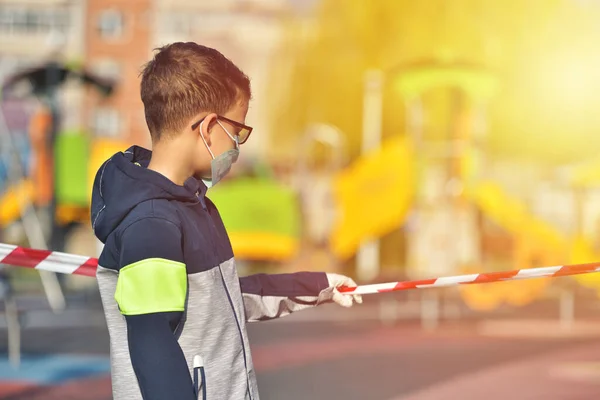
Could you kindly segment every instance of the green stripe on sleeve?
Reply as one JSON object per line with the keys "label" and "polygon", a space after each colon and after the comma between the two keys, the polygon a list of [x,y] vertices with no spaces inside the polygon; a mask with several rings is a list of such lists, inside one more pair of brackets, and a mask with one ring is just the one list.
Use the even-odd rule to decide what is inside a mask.
{"label": "green stripe on sleeve", "polygon": [[163,312],[171,312],[184,311],[187,292],[187,271],[184,263],[158,258],[149,258],[123,267],[120,271],[116,289],[115,298],[123,315],[136,315]]}

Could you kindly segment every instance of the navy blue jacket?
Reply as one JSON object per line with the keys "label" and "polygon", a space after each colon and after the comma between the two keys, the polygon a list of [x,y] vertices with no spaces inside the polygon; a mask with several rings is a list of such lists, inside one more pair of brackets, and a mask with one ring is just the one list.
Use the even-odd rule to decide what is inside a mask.
{"label": "navy blue jacket", "polygon": [[114,399],[177,400],[196,399],[198,389],[192,382],[194,357],[199,356],[207,381],[200,383],[208,399],[259,399],[245,323],[275,318],[319,304],[329,286],[325,273],[305,273],[266,275],[262,274],[239,278],[236,271],[232,248],[218,211],[206,195],[207,187],[199,180],[190,177],[181,187],[160,174],[147,168],[151,155],[150,151],[135,146],[124,152],[115,154],[100,167],[94,183],[91,214],[94,233],[105,245],[99,260],[98,279],[111,340],[112,382]]}

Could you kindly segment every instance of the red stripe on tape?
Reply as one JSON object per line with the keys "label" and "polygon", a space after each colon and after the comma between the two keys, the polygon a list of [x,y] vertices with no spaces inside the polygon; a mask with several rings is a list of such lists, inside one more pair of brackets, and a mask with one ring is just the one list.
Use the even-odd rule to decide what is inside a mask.
{"label": "red stripe on tape", "polygon": [[515,271],[499,272],[482,273],[477,276],[477,278],[470,282],[465,282],[461,284],[470,284],[487,283],[491,282],[509,280],[515,277],[519,273],[519,269]]}
{"label": "red stripe on tape", "polygon": [[39,263],[48,257],[51,253],[50,251],[44,250],[31,249],[27,248],[17,247],[0,262],[10,265],[23,267],[32,268],[36,267]]}
{"label": "red stripe on tape", "polygon": [[437,281],[437,277],[432,279],[428,279],[411,281],[403,282],[398,282],[393,288],[387,289],[381,289],[377,291],[383,293],[392,291],[403,290],[414,289],[421,285],[432,285]]}
{"label": "red stripe on tape", "polygon": [[73,274],[82,275],[93,277],[97,276],[96,275],[97,268],[98,264],[98,260],[94,258],[90,258],[83,264],[74,271]]}
{"label": "red stripe on tape", "polygon": [[595,271],[600,265],[599,263],[591,263],[585,264],[568,266],[564,266],[558,271],[553,276],[564,276],[583,273]]}

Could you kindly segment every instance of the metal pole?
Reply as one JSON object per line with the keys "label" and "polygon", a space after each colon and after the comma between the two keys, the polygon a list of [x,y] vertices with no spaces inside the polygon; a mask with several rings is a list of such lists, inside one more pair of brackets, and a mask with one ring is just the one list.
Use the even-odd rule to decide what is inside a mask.
{"label": "metal pole", "polygon": [[[362,145],[361,149],[363,154],[370,152],[377,149],[381,146],[382,127],[383,85],[384,73],[380,70],[367,70],[364,75],[363,110],[362,139]],[[374,237],[365,239],[358,250],[356,259],[357,267],[357,278],[361,281],[370,281],[376,278],[380,270],[380,242],[378,238]]]}
{"label": "metal pole", "polygon": [[63,233],[60,226],[57,221],[57,198],[56,193],[58,184],[57,179],[55,153],[56,142],[60,124],[60,113],[57,95],[58,79],[58,62],[50,61],[47,70],[47,77],[48,83],[45,98],[51,116],[50,132],[48,132],[46,144],[47,146],[47,151],[50,156],[52,172],[52,196],[49,209],[51,227],[49,241],[50,247],[58,251],[64,251],[64,246]]}
{"label": "metal pole", "polygon": [[422,183],[424,179],[423,171],[425,168],[426,157],[424,156],[423,135],[423,105],[421,99],[415,96],[405,99],[406,109],[406,129],[407,133],[411,138],[413,143],[415,155],[415,186],[415,198],[410,213],[409,222],[407,226],[408,231],[407,240],[407,259],[406,272],[411,279],[421,275],[423,271],[419,271],[423,266],[417,261],[420,257],[418,247],[418,235],[422,225],[421,221],[422,213]]}
{"label": "metal pole", "polygon": [[10,363],[14,369],[19,369],[21,358],[20,350],[21,336],[20,338],[21,328],[16,300],[12,293],[6,294],[5,302],[5,316],[7,324],[8,340],[8,354]]}
{"label": "metal pole", "polygon": [[434,330],[439,326],[440,312],[440,303],[439,292],[435,290],[423,290],[421,301],[421,319],[422,329],[430,331]]}
{"label": "metal pole", "polygon": [[575,316],[575,297],[572,289],[568,288],[564,288],[561,292],[559,305],[560,309],[560,327],[563,329],[568,329],[572,327],[574,322]]}

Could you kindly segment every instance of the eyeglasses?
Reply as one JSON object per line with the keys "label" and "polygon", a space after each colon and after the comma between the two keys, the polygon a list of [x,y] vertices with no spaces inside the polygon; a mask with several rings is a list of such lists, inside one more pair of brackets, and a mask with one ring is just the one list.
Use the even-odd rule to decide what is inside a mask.
{"label": "eyeglasses", "polygon": [[[235,136],[237,136],[239,145],[244,144],[248,139],[253,129],[253,128],[222,116],[217,115],[217,119],[224,122],[231,124],[238,131],[231,133]],[[204,119],[204,117],[191,126],[191,130],[196,130],[200,124]]]}

